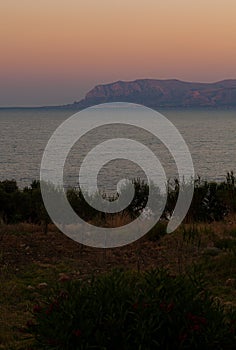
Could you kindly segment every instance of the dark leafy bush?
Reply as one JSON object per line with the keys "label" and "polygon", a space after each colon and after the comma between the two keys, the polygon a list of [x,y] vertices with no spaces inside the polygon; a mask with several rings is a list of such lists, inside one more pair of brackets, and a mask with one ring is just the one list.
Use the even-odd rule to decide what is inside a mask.
{"label": "dark leafy bush", "polygon": [[227,233],[231,236],[231,237],[236,238],[236,229],[231,229],[233,230],[229,230],[231,231]]}
{"label": "dark leafy bush", "polygon": [[205,180],[203,183],[199,177],[195,182],[194,187],[194,194],[193,198],[188,214],[188,218],[192,221],[206,222],[219,221],[223,220],[228,213],[228,209],[221,192],[220,184],[213,182],[206,182]]}
{"label": "dark leafy bush", "polygon": [[0,215],[3,221],[8,224],[16,223],[21,222],[27,222],[37,224],[47,221],[48,223],[49,218],[45,209],[42,198],[40,188],[40,181],[33,181],[31,185],[23,189],[24,190],[19,189],[15,181],[13,180],[6,180],[1,182],[0,183]]}
{"label": "dark leafy bush", "polygon": [[1,190],[6,193],[13,193],[18,191],[18,187],[16,181],[14,180],[3,180],[5,181],[0,181],[0,190]]}
{"label": "dark leafy bush", "polygon": [[[194,181],[195,190],[191,206],[185,218],[185,222],[207,222],[223,220],[229,212],[236,213],[236,183],[234,174],[231,172],[226,175],[226,181],[219,183],[203,181],[199,178]],[[45,209],[41,194],[39,181],[33,181],[31,185],[22,189],[18,188],[16,181],[12,180],[0,181],[0,220],[8,224],[20,222],[26,222],[44,225],[45,231],[50,220]],[[68,199],[76,213],[83,219],[87,221],[101,222],[101,226],[106,226],[107,217],[106,213],[102,213],[96,210],[86,202],[80,189],[79,188],[67,190],[67,195]],[[131,221],[140,215],[147,202],[150,189],[146,182],[139,179],[134,179],[133,184],[135,191],[135,195],[133,199],[126,209],[119,214],[123,215],[129,215]],[[168,181],[167,186],[167,202],[162,215],[162,219],[169,220],[175,208],[179,192],[183,187],[177,178],[172,181]],[[158,187],[152,184],[152,193],[155,193],[154,208],[149,208],[151,211],[162,208],[164,198]],[[107,199],[109,206],[109,201],[113,201],[120,195],[116,194],[110,197],[104,193],[103,197]],[[123,187],[124,192],[130,188]],[[108,215],[110,221],[111,215]],[[184,186],[188,186],[187,182]]]}
{"label": "dark leafy bush", "polygon": [[143,274],[118,271],[84,282],[76,280],[67,282],[63,285],[58,286],[33,309],[34,318],[28,322],[27,330],[35,337],[35,343],[38,349],[61,349],[65,350],[96,349],[118,350],[187,349],[235,349],[235,327],[236,315],[233,311],[225,312],[223,308],[213,300],[205,289],[202,280],[194,273],[188,276],[172,276],[162,270],[154,270]]}
{"label": "dark leafy bush", "polygon": [[223,238],[216,240],[214,244],[215,246],[216,247],[220,249],[232,252],[236,254],[236,240],[231,238]]}
{"label": "dark leafy bush", "polygon": [[158,221],[153,228],[146,234],[146,238],[151,241],[157,241],[161,239],[162,237],[166,235],[167,231],[167,223],[163,221]]}

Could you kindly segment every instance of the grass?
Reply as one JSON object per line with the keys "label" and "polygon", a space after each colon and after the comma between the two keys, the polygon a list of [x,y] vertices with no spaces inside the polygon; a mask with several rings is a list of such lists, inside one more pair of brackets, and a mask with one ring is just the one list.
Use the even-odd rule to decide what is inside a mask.
{"label": "grass", "polygon": [[227,304],[231,304],[236,306],[236,255],[229,252],[224,252],[219,255],[214,257],[208,257],[210,256],[204,257],[201,261],[201,267],[204,274],[208,282],[208,285],[213,294],[217,297],[223,302],[224,300]]}
{"label": "grass", "polygon": [[33,287],[33,292],[28,286],[37,286],[40,282],[52,283],[55,279],[55,267],[46,269],[41,268],[36,265],[29,265],[23,270],[14,271],[10,268],[2,269],[1,274],[0,297],[1,310],[0,321],[1,325],[0,330],[0,348],[5,349],[13,347],[12,348],[18,349],[18,342],[20,344],[22,340],[22,336],[20,329],[24,324],[28,316],[30,316],[29,311],[37,298],[37,287]]}
{"label": "grass", "polygon": [[220,249],[218,254],[214,256],[204,254],[205,249],[214,247],[217,241],[224,239],[236,240],[236,222],[234,217],[227,222],[194,225],[185,225],[172,234],[163,236],[163,226],[158,225],[155,239],[155,228],[150,235],[126,247],[105,250],[86,247],[82,249],[80,245],[64,236],[51,225],[48,234],[44,235],[39,227],[26,224],[0,226],[0,349],[13,350],[25,350],[30,348],[31,340],[26,338],[20,331],[30,316],[30,310],[37,301],[39,296],[40,288],[49,288],[57,282],[62,274],[69,275],[73,278],[83,278],[88,275],[101,273],[112,269],[121,266],[131,270],[144,270],[159,266],[168,267],[175,274],[184,272],[191,268],[194,264],[199,267],[207,279],[209,289],[223,304],[236,306],[236,255],[231,250]]}

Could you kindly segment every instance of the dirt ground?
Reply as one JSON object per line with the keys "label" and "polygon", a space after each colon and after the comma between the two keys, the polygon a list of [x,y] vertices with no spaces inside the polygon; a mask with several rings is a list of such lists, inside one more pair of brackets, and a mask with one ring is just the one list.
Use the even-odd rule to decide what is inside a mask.
{"label": "dirt ground", "polygon": [[182,272],[184,268],[201,257],[203,250],[214,245],[213,241],[216,237],[220,237],[224,236],[226,232],[236,227],[236,219],[232,218],[226,222],[197,225],[198,234],[190,241],[184,240],[181,229],[172,234],[168,234],[159,240],[155,241],[151,241],[145,236],[139,240],[131,244],[122,247],[106,249],[94,248],[82,245],[70,239],[52,225],[49,225],[49,232],[45,234],[40,226],[34,226],[29,224],[7,225],[0,226],[0,267],[12,270],[22,270],[31,264],[46,264],[55,265],[67,261],[77,270],[82,274],[86,274],[118,267],[137,270],[145,270],[151,268],[163,267],[168,268],[176,272]]}
{"label": "dirt ground", "polygon": [[39,227],[37,231],[34,227],[35,232],[18,234],[7,232],[1,236],[0,244],[1,250],[1,266],[7,266],[13,269],[23,269],[30,264],[56,264],[66,260],[74,260],[74,266],[83,273],[92,273],[99,269],[105,270],[110,268],[120,267],[136,269],[143,269],[161,266],[166,264],[166,257],[163,256],[163,251],[166,247],[162,246],[160,242],[140,241],[124,247],[108,249],[101,249],[84,246],[72,240],[63,234],[56,230],[51,230],[46,234],[42,233]]}

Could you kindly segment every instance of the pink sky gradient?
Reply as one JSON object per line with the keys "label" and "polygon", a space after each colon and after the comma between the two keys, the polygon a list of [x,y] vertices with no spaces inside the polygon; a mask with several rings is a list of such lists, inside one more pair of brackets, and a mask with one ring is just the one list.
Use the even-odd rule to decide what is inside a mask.
{"label": "pink sky gradient", "polygon": [[116,0],[42,0],[38,2],[30,0],[7,0],[0,3],[0,41],[1,45],[0,66],[0,106],[13,106],[48,105],[68,103],[82,98],[87,91],[97,84],[111,82],[117,80],[132,80],[140,78],[175,78],[188,81],[203,81],[207,82],[236,77],[236,0],[200,0],[196,1],[182,0]]}

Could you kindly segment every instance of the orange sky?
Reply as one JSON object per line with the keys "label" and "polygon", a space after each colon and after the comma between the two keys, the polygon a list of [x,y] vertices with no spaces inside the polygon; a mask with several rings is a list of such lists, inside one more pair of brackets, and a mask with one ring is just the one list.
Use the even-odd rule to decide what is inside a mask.
{"label": "orange sky", "polygon": [[230,0],[118,0],[43,0],[39,1],[27,0],[7,0],[0,3],[0,42],[1,46],[0,63],[0,105],[33,105],[66,103],[82,98],[86,91],[97,84],[119,80],[131,80],[139,78],[175,78],[191,81],[215,81],[228,78],[236,78],[236,0]]}

